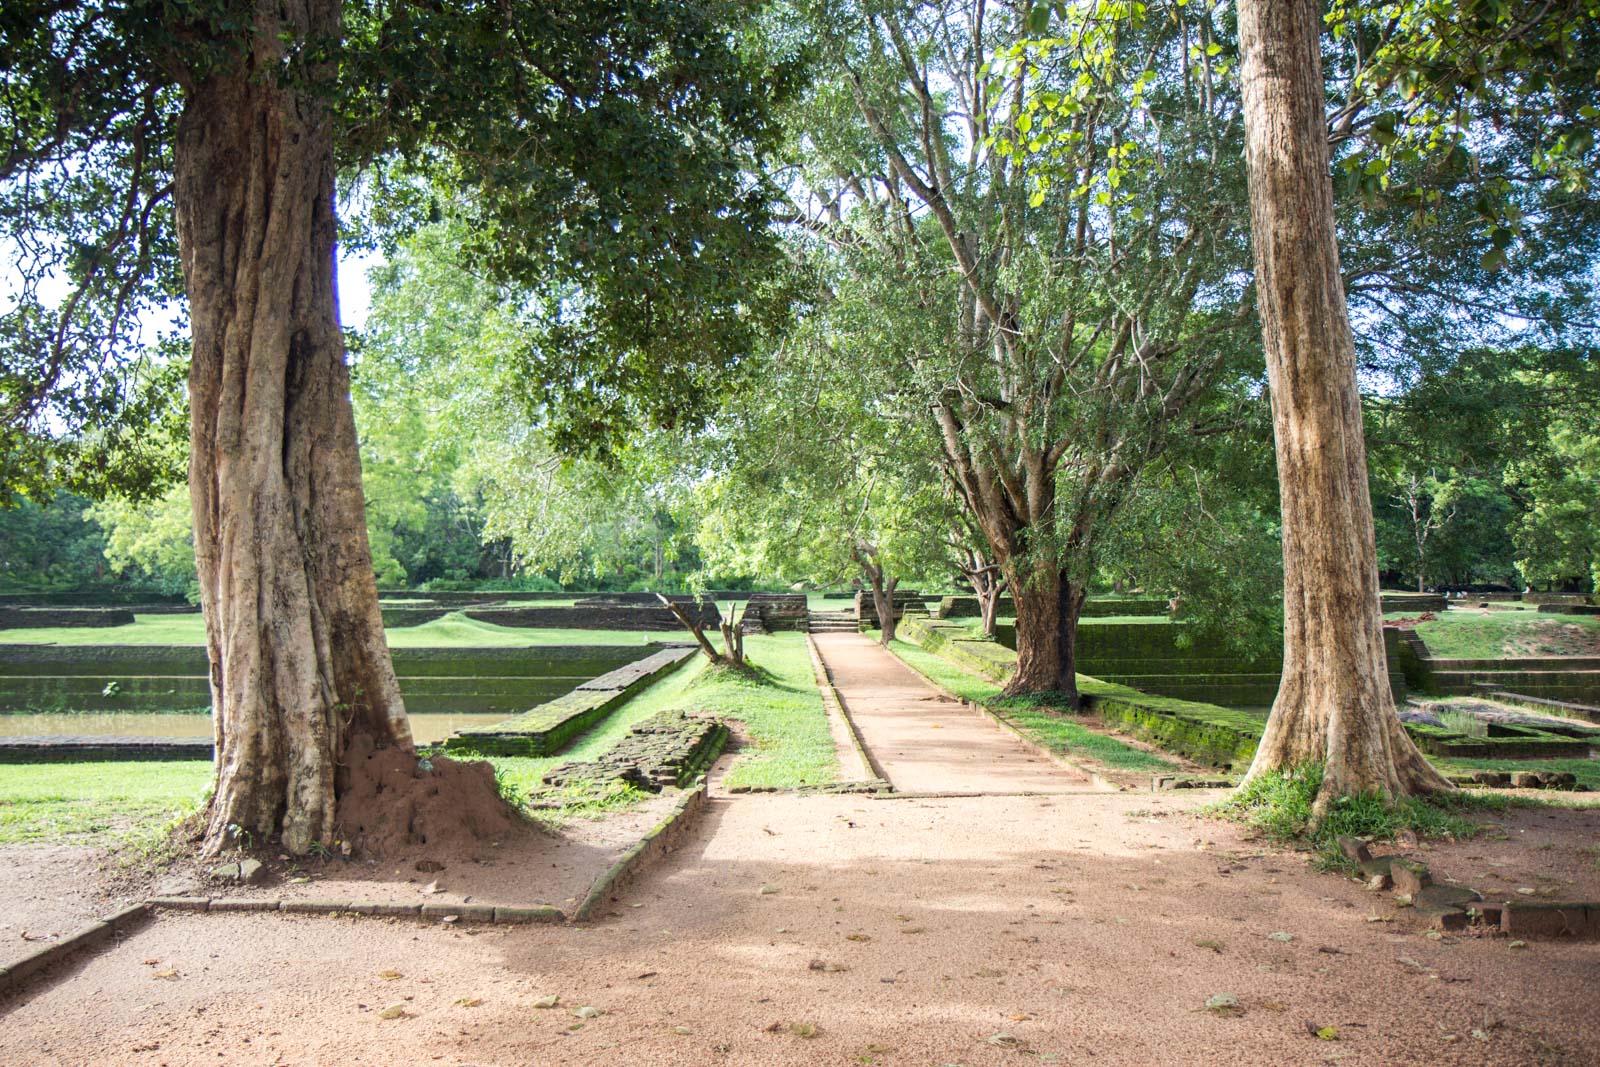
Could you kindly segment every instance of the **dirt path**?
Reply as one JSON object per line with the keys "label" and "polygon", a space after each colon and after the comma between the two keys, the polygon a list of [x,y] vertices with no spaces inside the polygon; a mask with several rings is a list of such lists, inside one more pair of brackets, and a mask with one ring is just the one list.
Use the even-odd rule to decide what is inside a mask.
{"label": "dirt path", "polygon": [[[729,1064],[1015,1065],[1024,1063],[1169,1064],[1591,1064],[1600,1029],[1592,998],[1600,967],[1595,946],[1425,937],[1387,897],[1310,869],[1302,857],[1263,851],[1186,811],[1205,797],[1093,796],[874,799],[857,796],[756,796],[713,801],[696,835],[592,927],[464,930],[396,922],[291,916],[171,916],[2,1011],[0,1062],[8,1064]],[[1234,994],[1239,1013],[1203,1011],[1207,997]],[[1336,1042],[1313,1038],[1306,1022],[1338,1028]],[[605,1013],[582,1024],[572,1010],[587,1004]],[[555,993],[562,1006],[539,1010],[535,1002]]]}
{"label": "dirt path", "polygon": [[1089,791],[1095,788],[1088,778],[1037,754],[966,707],[941,695],[905,664],[869,638],[853,633],[814,635],[821,658],[867,750],[896,789],[902,792],[934,792],[967,794],[1054,793]]}
{"label": "dirt path", "polygon": [[[1428,933],[1388,895],[1312,869],[1306,856],[1269,849],[1194,811],[1215,794],[1099,793],[952,702],[933,699],[918,677],[870,643],[847,635],[817,641],[866,741],[901,789],[995,793],[963,796],[757,795],[713,799],[680,849],[640,877],[589,927],[473,928],[398,921],[293,915],[168,913],[143,931],[0,1006],[0,1064],[319,1065],[413,1064],[842,1065],[1006,1067],[1019,1064],[1592,1064],[1600,1041],[1600,947]],[[1502,857],[1464,842],[1446,861],[1500,866],[1549,846],[1579,865],[1600,826],[1600,812],[1509,812],[1496,842],[1525,849]],[[550,840],[548,855],[524,857],[526,870],[560,860],[564,843]],[[1205,1009],[1220,994],[1234,998],[1231,1011]]]}

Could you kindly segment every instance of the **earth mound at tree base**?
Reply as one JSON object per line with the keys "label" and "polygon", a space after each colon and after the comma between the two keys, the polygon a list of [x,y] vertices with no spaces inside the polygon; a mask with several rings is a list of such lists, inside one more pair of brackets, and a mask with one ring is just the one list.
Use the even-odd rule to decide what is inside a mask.
{"label": "earth mound at tree base", "polygon": [[426,845],[430,854],[472,850],[481,843],[503,840],[517,829],[517,817],[499,793],[491,764],[484,762],[463,762],[436,756],[422,759],[398,747],[377,747],[369,737],[353,737],[338,776],[339,802],[336,834],[354,853],[370,857],[391,856]]}

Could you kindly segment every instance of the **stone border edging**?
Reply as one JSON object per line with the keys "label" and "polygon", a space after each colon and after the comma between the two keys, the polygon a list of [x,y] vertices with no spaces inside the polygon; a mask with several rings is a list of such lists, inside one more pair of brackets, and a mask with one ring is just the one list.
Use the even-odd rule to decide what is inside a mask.
{"label": "stone border edging", "polygon": [[524,925],[534,923],[564,923],[568,918],[560,909],[550,906],[523,907],[477,903],[450,904],[442,903],[405,904],[401,902],[317,899],[195,897],[169,896],[149,898],[145,903],[152,908],[213,913],[275,912],[295,914],[315,914],[418,919],[429,921],[442,921],[454,917],[453,921],[502,925]]}
{"label": "stone border edging", "polygon": [[0,997],[9,996],[19,991],[30,979],[82,950],[98,947],[116,935],[129,933],[153,919],[152,908],[145,902],[132,905],[102,920],[97,921],[0,969]]}
{"label": "stone border edging", "polygon": [[[828,670],[812,635],[808,631],[806,640],[814,671],[816,682],[824,704],[825,712],[831,716],[836,711],[845,727],[853,747],[866,770],[880,781],[888,782],[889,780],[882,767],[867,749],[855,723],[849,714]],[[859,779],[855,781],[869,781],[872,779]]]}
{"label": "stone border edging", "polygon": [[609,896],[619,890],[651,862],[672,849],[674,843],[684,835],[694,815],[702,809],[708,796],[708,777],[702,774],[691,790],[678,800],[668,815],[625,852],[595,880],[588,892],[568,920],[575,923],[590,921]]}

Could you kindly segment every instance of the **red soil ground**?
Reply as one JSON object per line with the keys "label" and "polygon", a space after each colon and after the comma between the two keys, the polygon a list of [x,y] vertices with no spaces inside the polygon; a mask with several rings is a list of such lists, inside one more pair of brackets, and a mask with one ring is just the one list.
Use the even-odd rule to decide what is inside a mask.
{"label": "red soil ground", "polygon": [[[1092,1062],[1096,1064],[1595,1064],[1600,1046],[1600,946],[1429,934],[1389,895],[1314,869],[1305,855],[1271,849],[1193,811],[1215,795],[1063,792],[1056,795],[928,797],[761,795],[715,798],[678,852],[631,884],[592,926],[464,929],[399,921],[283,915],[163,915],[154,925],[0,1006],[0,1064],[790,1064],[983,1065]],[[1492,835],[1423,850],[1436,872],[1470,879],[1497,870],[1507,888],[1559,878],[1561,895],[1600,890],[1582,848],[1600,839],[1600,811],[1514,811]],[[855,714],[871,719],[863,688],[886,679],[868,674],[840,685]],[[548,899],[538,859],[511,865],[535,899]],[[920,775],[947,734],[937,729],[912,756]],[[1205,1010],[1218,993],[1236,997],[1237,1010]],[[950,773],[975,773],[959,746]],[[894,736],[863,728],[869,746]]]}

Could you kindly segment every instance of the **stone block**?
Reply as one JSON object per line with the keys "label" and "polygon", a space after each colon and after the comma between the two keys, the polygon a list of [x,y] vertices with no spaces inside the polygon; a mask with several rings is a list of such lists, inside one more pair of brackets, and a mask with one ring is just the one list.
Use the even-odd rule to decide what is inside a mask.
{"label": "stone block", "polygon": [[266,879],[267,871],[261,862],[252,858],[247,858],[240,861],[227,863],[211,869],[210,876],[215,879],[238,884],[259,884]]}
{"label": "stone block", "polygon": [[1426,865],[1414,860],[1398,857],[1393,857],[1390,866],[1390,873],[1396,892],[1407,894],[1414,898],[1425,888],[1432,885],[1432,879]]}
{"label": "stone block", "polygon": [[307,914],[323,914],[340,913],[350,910],[351,902],[346,900],[303,899],[299,900],[283,900],[280,911]]}
{"label": "stone block", "polygon": [[81,949],[90,947],[106,942],[113,934],[113,929],[109,923],[95,922],[69,935],[58,942],[41,948],[9,964],[8,969],[8,981],[16,982],[24,980],[44,970]]}
{"label": "stone block", "polygon": [[565,914],[558,909],[550,906],[526,907],[515,907],[495,906],[494,911],[494,923],[501,924],[560,923],[565,921]]}
{"label": "stone block", "polygon": [[1600,903],[1570,903],[1508,901],[1502,908],[1501,930],[1508,936],[1525,939],[1540,938],[1590,940],[1600,939]]}
{"label": "stone block", "polygon": [[1341,835],[1337,839],[1338,846],[1347,859],[1356,864],[1363,864],[1373,859],[1366,843],[1355,837]]}
{"label": "stone block", "polygon": [[103,921],[110,925],[116,933],[123,933],[141,925],[151,917],[150,905],[146,903],[139,903],[129,906],[107,917]]}
{"label": "stone block", "polygon": [[1425,886],[1414,894],[1414,903],[1460,908],[1474,905],[1481,901],[1481,894],[1467,887],[1448,884],[1434,884]]}
{"label": "stone block", "polygon": [[211,900],[210,911],[214,913],[219,912],[248,912],[275,911],[279,910],[279,902],[273,898],[219,898]]}
{"label": "stone block", "polygon": [[420,917],[422,905],[393,902],[357,901],[350,904],[348,910],[354,914],[372,916],[415,918]]}
{"label": "stone block", "polygon": [[457,904],[437,903],[426,903],[421,906],[420,913],[423,920],[440,921],[453,917],[459,922],[492,923],[495,918],[495,909],[493,905],[472,903]]}
{"label": "stone block", "polygon": [[1392,885],[1391,866],[1393,857],[1368,857],[1357,862],[1361,871],[1368,880],[1377,879],[1382,879],[1386,887]]}
{"label": "stone block", "polygon": [[172,910],[188,910],[205,911],[209,909],[210,898],[189,896],[160,896],[148,898],[147,903],[152,906]]}

